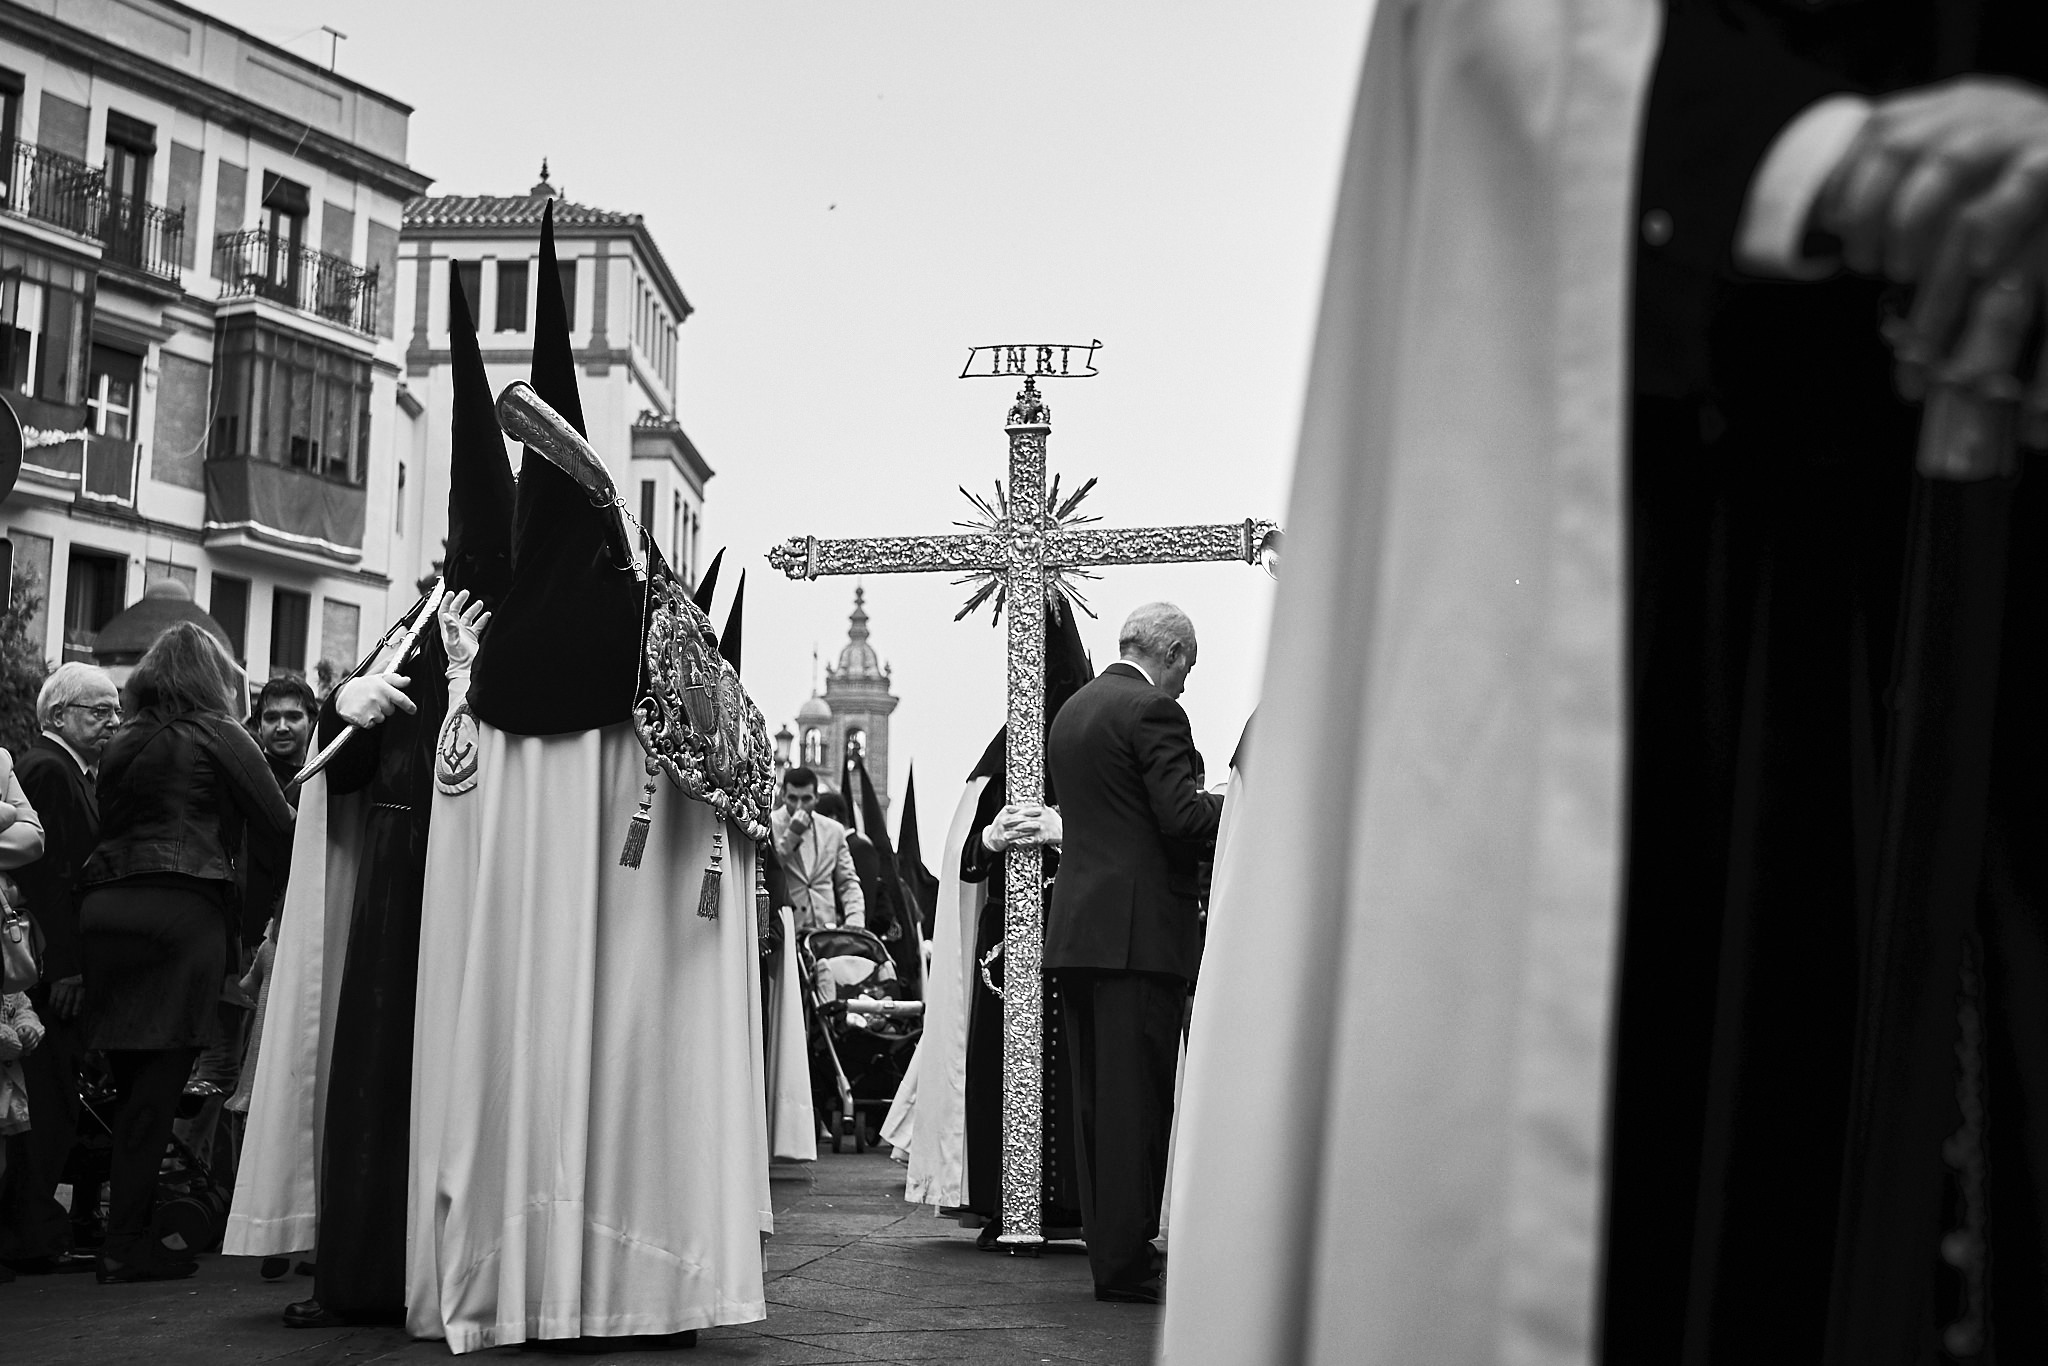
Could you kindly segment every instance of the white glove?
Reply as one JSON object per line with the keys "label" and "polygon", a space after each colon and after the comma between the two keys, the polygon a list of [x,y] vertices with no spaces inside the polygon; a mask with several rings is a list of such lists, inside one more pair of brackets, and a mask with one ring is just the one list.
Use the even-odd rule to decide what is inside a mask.
{"label": "white glove", "polygon": [[994,822],[982,832],[983,846],[993,852],[1002,852],[1012,845],[1058,845],[1061,841],[1063,830],[1057,810],[1038,803],[1015,803],[1004,806]]}
{"label": "white glove", "polygon": [[458,665],[465,667],[472,663],[478,650],[481,635],[492,617],[480,599],[472,599],[467,589],[443,598],[437,617],[442,640],[451,668]]}
{"label": "white glove", "polygon": [[365,675],[342,684],[336,696],[336,709],[342,720],[359,727],[368,728],[380,724],[397,712],[416,713],[418,707],[403,691],[411,681],[396,671]]}

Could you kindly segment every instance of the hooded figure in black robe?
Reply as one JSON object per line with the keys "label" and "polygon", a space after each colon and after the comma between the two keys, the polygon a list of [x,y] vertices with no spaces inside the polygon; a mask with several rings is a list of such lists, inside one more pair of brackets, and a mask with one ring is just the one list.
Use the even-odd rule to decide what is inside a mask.
{"label": "hooded figure in black robe", "polygon": [[[410,1101],[421,904],[438,733],[447,710],[446,654],[432,622],[401,667],[415,712],[399,710],[346,744],[325,770],[331,793],[366,791],[371,801],[336,1015],[319,1178],[319,1243],[313,1298],[287,1307],[287,1324],[310,1327],[342,1322],[397,1322],[404,1312]],[[514,482],[459,272],[450,272],[450,328],[453,376],[450,508],[444,574],[449,595],[464,591],[494,608],[509,584]],[[322,708],[318,735],[323,747],[346,726],[336,708],[343,689],[337,686]]]}
{"label": "hooded figure in black robe", "polygon": [[[1870,0],[1866,3],[1678,0],[1671,4],[1644,122],[1634,308],[1630,687],[1633,749],[1605,1274],[1604,1359],[1610,1363],[2035,1361],[2048,1351],[2048,844],[2039,772],[2048,754],[2048,489],[2036,454],[2016,480],[1928,481],[1913,469],[1922,412],[1899,395],[1881,320],[1910,301],[1901,288],[1841,273],[1820,281],[1756,279],[1737,268],[1732,246],[1761,161],[1794,118],[1838,96],[1879,97],[1971,73],[2048,83],[2048,33],[2039,7],[1998,0]],[[1902,747],[1945,702],[1921,681],[1931,647],[1941,668],[1991,686],[1973,812],[1957,821],[1899,808]],[[1934,605],[1940,631],[1969,614],[1941,595],[1974,575],[1975,609],[2005,616],[2003,659],[1964,658],[1901,626]],[[1946,844],[1961,853],[1940,896],[1913,874]],[[1919,950],[1888,948],[1900,912]],[[1972,756],[1951,753],[1956,790]]]}

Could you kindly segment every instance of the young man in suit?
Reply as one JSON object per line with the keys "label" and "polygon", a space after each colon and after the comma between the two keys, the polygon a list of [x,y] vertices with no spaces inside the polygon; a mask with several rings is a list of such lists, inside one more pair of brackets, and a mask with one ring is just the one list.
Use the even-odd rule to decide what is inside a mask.
{"label": "young man in suit", "polygon": [[785,875],[799,931],[841,925],[865,928],[865,899],[849,849],[845,826],[817,812],[818,780],[808,767],[791,768],[784,777],[783,803],[771,815],[774,851]]}
{"label": "young man in suit", "polygon": [[0,1216],[8,1224],[3,1254],[26,1270],[92,1269],[91,1259],[67,1260],[71,1223],[53,1197],[74,1141],[79,1110],[78,1062],[83,1049],[83,991],[78,922],[79,876],[100,835],[93,772],[106,743],[122,719],[117,690],[103,669],[70,661],[53,672],[40,690],[36,712],[43,732],[17,759],[16,776],[45,825],[44,857],[12,874],[46,943],[41,981],[29,993],[47,1031],[43,1043],[22,1061],[34,1125],[16,1145],[25,1160],[12,1167]]}
{"label": "young man in suit", "polygon": [[1168,603],[1152,603],[1135,610],[1120,629],[1118,661],[1078,691],[1060,710],[1048,736],[1049,773],[1061,804],[1064,843],[1047,926],[1044,965],[1058,975],[1072,1061],[1083,1221],[1098,1300],[1156,1302],[1163,1298],[1163,1270],[1153,1250],[1164,1191],[1179,1041],[1187,996],[1196,977],[1202,945],[1197,914],[1197,863],[1216,832],[1222,802],[1199,788],[1199,763],[1186,714],[1177,701],[1198,655],[1194,627],[1185,614]]}

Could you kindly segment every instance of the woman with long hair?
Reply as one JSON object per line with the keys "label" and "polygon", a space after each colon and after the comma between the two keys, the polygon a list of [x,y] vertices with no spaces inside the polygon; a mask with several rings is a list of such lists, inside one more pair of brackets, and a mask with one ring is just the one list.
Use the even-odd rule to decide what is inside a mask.
{"label": "woman with long hair", "polygon": [[217,640],[193,623],[180,623],[158,638],[127,684],[133,713],[106,747],[97,784],[102,839],[86,865],[80,919],[89,1046],[104,1051],[117,1086],[107,1232],[98,1270],[100,1282],[179,1279],[194,1272],[193,1249],[168,1247],[148,1231],[158,1169],[168,1143],[177,1103],[196,1054],[211,1039],[230,941],[235,933],[233,859],[247,827],[280,838],[289,832],[294,815],[255,742],[238,721],[242,686],[237,668]]}

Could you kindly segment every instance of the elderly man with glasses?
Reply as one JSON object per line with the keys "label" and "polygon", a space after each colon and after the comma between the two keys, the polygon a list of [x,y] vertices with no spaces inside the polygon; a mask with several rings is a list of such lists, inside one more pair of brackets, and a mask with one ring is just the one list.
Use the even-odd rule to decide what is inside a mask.
{"label": "elderly man with glasses", "polygon": [[48,1032],[41,1046],[22,1060],[34,1125],[24,1137],[25,1161],[9,1164],[8,1185],[0,1211],[0,1255],[22,1271],[92,1270],[92,1260],[68,1258],[72,1224],[54,1195],[75,1136],[78,1113],[78,1060],[83,1048],[82,1014],[83,994],[78,920],[79,876],[100,835],[93,779],[101,753],[123,718],[117,690],[103,669],[69,661],[50,674],[38,695],[36,711],[43,732],[17,759],[18,781],[43,820],[46,839],[44,857],[12,874],[46,942],[41,981],[29,994]]}

